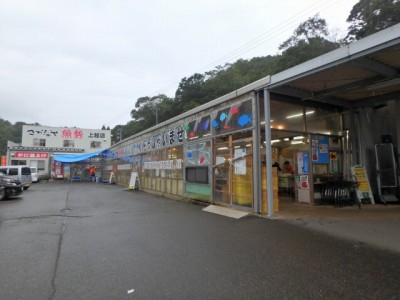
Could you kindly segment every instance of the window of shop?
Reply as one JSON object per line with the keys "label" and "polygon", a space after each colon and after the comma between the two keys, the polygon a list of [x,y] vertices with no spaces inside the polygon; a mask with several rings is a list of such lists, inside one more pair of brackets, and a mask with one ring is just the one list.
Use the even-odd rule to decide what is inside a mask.
{"label": "window of shop", "polygon": [[342,131],[342,127],[341,114],[337,112],[326,110],[306,107],[306,124],[308,132],[325,134],[328,135],[334,135],[338,134]]}
{"label": "window of shop", "polygon": [[210,142],[202,141],[204,142],[192,143],[194,144],[185,145],[185,165],[188,167],[200,166],[202,167],[211,165],[211,153]]}
{"label": "window of shop", "polygon": [[45,169],[45,161],[39,160],[37,166],[38,171],[44,171]]}
{"label": "window of shop", "polygon": [[187,167],[186,170],[186,182],[193,183],[207,184],[209,183],[208,172],[208,167],[203,167],[200,166],[196,167]]}
{"label": "window of shop", "polygon": [[301,131],[305,131],[304,120],[304,106],[296,105],[288,103],[271,100],[270,109],[271,121],[271,129],[286,130]]}
{"label": "window of shop", "polygon": [[180,147],[176,147],[170,148],[167,151],[167,156],[168,160],[172,160],[174,163],[172,164],[176,167],[170,170],[170,178],[174,178],[181,179],[183,178],[182,165],[183,153],[183,149],[180,145]]}
{"label": "window of shop", "polygon": [[241,130],[251,127],[253,124],[252,101],[248,100],[243,102],[238,103],[217,111],[213,118],[212,123],[212,127],[215,134],[225,133],[234,131]]}
{"label": "window of shop", "polygon": [[64,140],[63,143],[63,147],[75,147],[74,141],[72,140]]}
{"label": "window of shop", "polygon": [[46,139],[44,139],[34,138],[33,141],[33,146],[36,147],[45,147],[46,145]]}
{"label": "window of shop", "polygon": [[186,138],[190,140],[198,139],[208,135],[210,135],[210,116],[208,115],[200,118],[198,118],[187,123],[184,126],[186,133]]}
{"label": "window of shop", "polygon": [[184,150],[185,179],[185,192],[187,197],[200,200],[207,201],[211,201],[211,189],[210,180],[211,173],[210,169],[211,163],[211,146],[209,141],[202,141],[185,145]]}
{"label": "window of shop", "polygon": [[183,179],[182,170],[182,151],[183,153],[182,147],[173,147],[168,149],[163,149],[152,151],[144,155],[144,161],[143,174],[148,177],[154,177]]}
{"label": "window of shop", "polygon": [[155,153],[159,151],[152,151],[145,154],[143,160],[144,158],[143,170],[142,172],[145,177],[147,177],[152,178],[156,176],[156,169],[157,168],[153,167],[153,162],[156,161],[157,161],[157,154]]}
{"label": "window of shop", "polygon": [[97,141],[91,141],[90,143],[90,147],[93,148],[101,148],[101,142]]}
{"label": "window of shop", "polygon": [[27,163],[27,161],[25,160],[11,160],[11,165],[26,165]]}
{"label": "window of shop", "polygon": [[142,184],[144,188],[164,193],[176,195],[182,192],[181,186],[183,177],[182,162],[182,152],[183,154],[182,146],[175,146],[177,147],[166,148],[147,152],[144,156],[144,160],[142,172],[143,176]]}

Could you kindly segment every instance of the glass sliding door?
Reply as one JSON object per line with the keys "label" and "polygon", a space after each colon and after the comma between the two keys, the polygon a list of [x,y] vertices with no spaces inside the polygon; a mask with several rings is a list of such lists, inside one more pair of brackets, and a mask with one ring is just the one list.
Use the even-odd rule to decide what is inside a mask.
{"label": "glass sliding door", "polygon": [[214,202],[223,202],[229,204],[231,203],[231,174],[230,163],[231,157],[230,150],[230,146],[231,135],[223,138],[216,138],[214,144]]}
{"label": "glass sliding door", "polygon": [[214,201],[225,203],[231,205],[238,205],[253,208],[253,176],[252,153],[252,144],[251,131],[247,134],[241,133],[219,137],[214,140]]}
{"label": "glass sliding door", "polygon": [[251,138],[246,139],[233,141],[232,146],[233,146],[232,161],[232,204],[241,206],[252,207],[253,203],[253,174],[252,153],[252,149]]}

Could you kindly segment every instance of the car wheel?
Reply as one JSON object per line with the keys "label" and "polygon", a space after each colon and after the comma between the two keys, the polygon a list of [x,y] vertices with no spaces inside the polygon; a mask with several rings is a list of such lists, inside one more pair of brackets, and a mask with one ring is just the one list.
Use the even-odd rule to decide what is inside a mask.
{"label": "car wheel", "polygon": [[0,200],[2,200],[6,198],[6,194],[5,189],[1,189],[0,192]]}
{"label": "car wheel", "polygon": [[28,190],[29,187],[23,187],[23,190]]}

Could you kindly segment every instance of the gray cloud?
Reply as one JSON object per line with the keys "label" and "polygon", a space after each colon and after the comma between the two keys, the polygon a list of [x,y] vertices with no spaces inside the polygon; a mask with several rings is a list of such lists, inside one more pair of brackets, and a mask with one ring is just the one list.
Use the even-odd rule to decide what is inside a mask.
{"label": "gray cloud", "polygon": [[[6,0],[0,2],[0,94],[1,104],[0,117],[11,122],[21,121],[29,123],[38,122],[44,125],[89,128],[100,128],[103,124],[112,127],[118,124],[124,124],[130,120],[129,114],[137,98],[161,92],[173,96],[180,79],[238,59],[276,54],[279,43],[291,35],[297,25],[318,12],[333,26],[345,28],[345,20],[356,1],[289,1],[235,0],[231,1],[199,0],[186,1],[138,0],[134,1],[124,0],[106,1],[84,0],[36,0]],[[257,41],[252,40],[263,34],[263,38]],[[250,47],[238,49],[247,43]],[[331,5],[336,5],[333,13]]]}

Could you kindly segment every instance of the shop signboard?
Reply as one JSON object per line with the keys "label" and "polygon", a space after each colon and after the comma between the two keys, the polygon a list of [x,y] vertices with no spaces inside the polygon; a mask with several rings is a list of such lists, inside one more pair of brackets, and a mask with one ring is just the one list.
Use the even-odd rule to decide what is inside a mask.
{"label": "shop signboard", "polygon": [[38,158],[45,159],[49,157],[49,153],[45,152],[16,152],[15,155],[16,158],[33,158],[37,159]]}
{"label": "shop signboard", "polygon": [[357,185],[356,191],[357,197],[360,202],[367,199],[372,203],[370,204],[375,204],[374,199],[367,175],[364,166],[360,165],[356,165],[351,167],[351,172],[352,176],[356,179]]}

